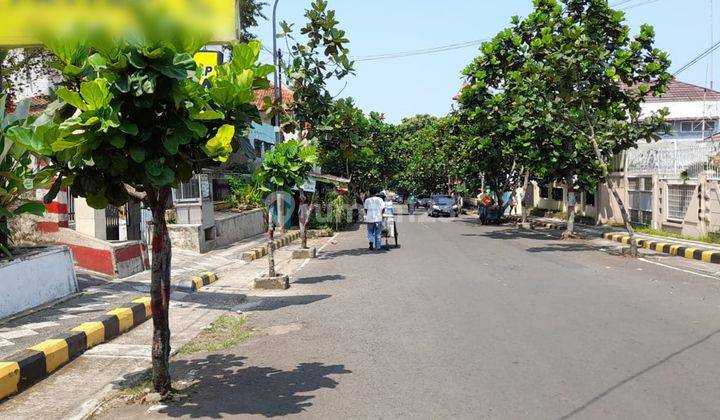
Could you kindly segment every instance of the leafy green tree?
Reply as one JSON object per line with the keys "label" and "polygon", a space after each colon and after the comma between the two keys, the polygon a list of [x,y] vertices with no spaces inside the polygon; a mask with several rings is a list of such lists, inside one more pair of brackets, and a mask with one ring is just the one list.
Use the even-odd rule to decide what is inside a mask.
{"label": "leafy green tree", "polygon": [[[291,140],[277,144],[273,150],[266,152],[258,176],[264,180],[263,191],[275,194],[282,192],[288,192],[294,187],[300,187],[305,181],[306,177],[318,160],[316,147],[304,144],[297,140]],[[272,217],[275,200],[271,200],[268,210],[269,218],[269,268],[268,277],[275,277],[274,250],[273,244],[274,226]],[[306,229],[307,221],[301,224],[301,229]]]}
{"label": "leafy green tree", "polygon": [[54,174],[53,170],[49,168],[34,170],[33,154],[27,147],[13,141],[9,133],[20,128],[30,127],[34,121],[28,115],[30,105],[29,100],[22,100],[11,114],[6,112],[7,95],[1,95],[0,100],[0,250],[7,258],[11,256],[10,247],[8,238],[10,234],[8,227],[8,220],[13,217],[25,214],[43,215],[45,211],[43,203],[28,199],[27,194],[32,192],[36,189],[45,187],[49,185]]}
{"label": "leafy green tree", "polygon": [[[284,21],[280,23],[282,32],[277,36],[285,39],[289,49],[287,59],[281,63],[288,80],[288,84],[293,91],[293,102],[280,107],[276,104],[269,104],[268,111],[272,113],[281,113],[285,122],[283,128],[285,132],[299,131],[302,137],[314,141],[318,128],[322,125],[330,110],[333,99],[326,86],[329,80],[340,80],[353,72],[353,62],[349,59],[348,40],[344,30],[338,28],[339,21],[335,17],[335,11],[327,8],[328,4],[326,0],[315,0],[305,12],[306,24],[299,31],[304,39],[295,38],[292,25]],[[315,203],[311,203],[306,220],[310,220]],[[303,226],[303,244],[307,243],[306,230]]]}
{"label": "leafy green tree", "polygon": [[[140,18],[140,30],[120,39],[101,32],[66,38],[57,37],[47,45],[59,59],[58,65],[66,79],[65,86],[55,91],[65,105],[56,114],[55,123],[32,128],[18,127],[12,131],[14,141],[49,156],[59,174],[56,186],[64,176],[72,180],[72,193],[87,198],[88,205],[101,209],[110,204],[120,206],[131,200],[141,200],[151,211],[153,216],[151,294],[154,331],[152,350],[154,388],[163,395],[171,391],[169,368],[170,342],[169,316],[171,247],[164,214],[171,200],[171,188],[187,181],[201,168],[226,161],[238,142],[233,141],[235,132],[248,126],[254,113],[254,88],[268,88],[267,76],[274,67],[257,65],[260,43],[238,44],[233,47],[232,60],[218,67],[216,73],[208,78],[208,88],[201,85],[193,55],[208,41],[205,36],[177,22],[156,15],[151,19]],[[54,136],[42,136],[41,128],[53,132]]]}
{"label": "leafy green tree", "polygon": [[[461,101],[472,106],[476,114],[497,113],[506,116],[507,129],[518,129],[512,137],[521,162],[541,180],[566,182],[569,190],[570,201],[574,202],[574,189],[576,185],[589,189],[595,188],[600,180],[606,181],[621,209],[628,229],[633,234],[626,211],[608,173],[606,162],[620,151],[636,146],[638,139],[654,140],[663,128],[664,112],[643,116],[640,107],[646,97],[663,93],[670,78],[666,71],[670,63],[665,53],[653,47],[654,35],[651,27],[642,25],[640,33],[632,38],[622,13],[611,9],[604,0],[536,0],[534,11],[525,19],[513,18],[512,25],[482,47],[482,53],[466,71],[469,86],[463,90]],[[569,205],[566,236],[572,235],[574,227],[574,205]],[[487,108],[499,96],[505,96],[504,105],[497,108]]]}
{"label": "leafy green tree", "polygon": [[339,21],[335,18],[335,11],[327,8],[328,4],[326,0],[315,0],[304,14],[307,22],[300,32],[306,39],[304,43],[293,36],[293,25],[283,21],[280,25],[283,31],[278,36],[285,38],[289,46],[289,56],[283,66],[293,92],[293,101],[288,110],[294,123],[287,127],[288,130],[298,129],[305,132],[305,137],[312,139],[315,135],[315,131],[324,121],[330,110],[333,100],[332,96],[327,89],[328,80],[340,80],[353,73],[353,63],[349,57],[348,40],[344,31],[338,28]]}
{"label": "leafy green tree", "polygon": [[248,42],[257,38],[254,34],[250,32],[250,28],[256,28],[259,24],[259,20],[268,20],[262,9],[270,5],[266,2],[255,0],[237,0],[236,6],[238,11],[238,15],[240,31],[238,39],[241,42]]}

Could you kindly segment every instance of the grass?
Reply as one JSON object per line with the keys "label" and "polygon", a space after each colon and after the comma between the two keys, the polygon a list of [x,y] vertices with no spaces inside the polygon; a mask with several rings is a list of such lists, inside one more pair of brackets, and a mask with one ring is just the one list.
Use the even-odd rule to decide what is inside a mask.
{"label": "grass", "polygon": [[659,230],[650,228],[650,227],[638,225],[634,225],[633,227],[636,233],[656,236],[686,240],[720,245],[720,234],[714,233],[710,233],[701,237],[695,237]]}
{"label": "grass", "polygon": [[228,349],[252,336],[252,331],[247,325],[247,319],[245,315],[235,314],[229,314],[223,315],[213,322],[210,327],[202,332],[196,337],[182,347],[178,352],[179,355],[185,355],[197,353],[218,351]]}

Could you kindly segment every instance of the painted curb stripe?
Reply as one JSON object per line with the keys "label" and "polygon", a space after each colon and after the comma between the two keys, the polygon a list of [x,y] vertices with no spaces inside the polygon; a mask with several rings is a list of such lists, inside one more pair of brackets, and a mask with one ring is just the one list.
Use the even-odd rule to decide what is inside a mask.
{"label": "painted curb stripe", "polygon": [[72,329],[71,331],[80,332],[84,333],[86,338],[86,350],[93,347],[104,342],[105,333],[104,330],[104,325],[100,322],[86,322]]}
{"label": "painted curb stripe", "polygon": [[[695,247],[687,247],[679,244],[675,244],[642,239],[635,239],[636,246],[663,253],[715,264],[720,264],[720,251],[709,250]],[[604,239],[622,243],[627,245],[630,239],[629,235],[620,233],[605,232],[600,236]]]}
{"label": "painted curb stripe", "polygon": [[[217,281],[218,277],[216,273],[212,272],[207,272],[200,275],[192,277],[191,279],[181,281],[177,288],[179,290],[190,292],[194,292],[205,286],[209,285]],[[249,259],[247,252],[243,254],[242,259],[246,261],[254,259],[255,258]],[[149,312],[149,299],[146,305]]]}
{"label": "painted curb stripe", "polygon": [[[5,360],[0,360],[0,400],[20,390],[25,389],[83,353],[88,349],[107,341],[141,324],[151,316],[150,297],[136,298],[131,303],[114,309],[94,321],[82,323],[66,333],[62,333],[10,356]],[[206,273],[207,279],[217,279],[216,273]]]}

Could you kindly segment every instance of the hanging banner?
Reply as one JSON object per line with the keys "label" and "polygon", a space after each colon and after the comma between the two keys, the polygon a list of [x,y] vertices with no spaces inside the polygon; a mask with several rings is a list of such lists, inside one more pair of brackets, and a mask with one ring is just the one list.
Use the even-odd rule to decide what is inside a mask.
{"label": "hanging banner", "polygon": [[137,1],[97,0],[0,0],[0,47],[13,47],[36,46],[41,44],[38,38],[39,33],[48,33],[61,32],[73,27],[103,27],[120,31],[128,27],[136,15],[133,10],[138,4],[146,10],[162,11],[157,14],[168,14],[191,24],[212,35],[211,43],[226,43],[235,40],[236,0],[149,0]]}

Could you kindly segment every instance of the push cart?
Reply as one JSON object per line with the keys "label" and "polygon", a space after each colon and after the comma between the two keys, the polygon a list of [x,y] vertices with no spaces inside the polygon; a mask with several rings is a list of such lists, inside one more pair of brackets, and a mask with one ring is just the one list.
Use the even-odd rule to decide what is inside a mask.
{"label": "push cart", "polygon": [[397,239],[397,224],[395,221],[395,216],[391,214],[389,215],[387,214],[383,216],[383,238],[385,238],[385,249],[390,249],[390,238],[395,238],[395,248],[400,246]]}

